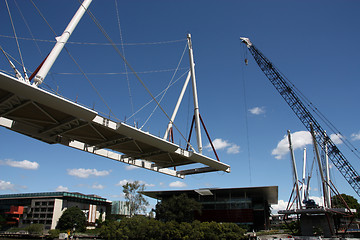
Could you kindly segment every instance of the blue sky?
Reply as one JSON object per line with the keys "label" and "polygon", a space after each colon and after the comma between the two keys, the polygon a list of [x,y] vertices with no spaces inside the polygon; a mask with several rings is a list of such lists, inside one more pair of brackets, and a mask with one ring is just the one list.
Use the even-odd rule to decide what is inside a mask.
{"label": "blue sky", "polygon": [[[283,140],[288,128],[296,137],[299,144],[294,154],[301,170],[302,147],[307,146],[309,162],[313,159],[312,148],[307,139],[305,129],[256,64],[238,38],[245,36],[249,38],[278,68],[341,132],[355,147],[359,146],[359,119],[358,96],[360,70],[359,47],[359,1],[202,1],[117,1],[126,58],[155,96],[165,88],[171,79],[180,79],[167,93],[161,104],[170,115],[185,78],[179,78],[189,66],[187,51],[179,65],[186,43],[186,33],[192,33],[200,112],[216,146],[221,160],[231,166],[231,173],[212,173],[190,176],[182,180],[141,169],[135,169],[119,163],[62,146],[49,145],[0,127],[0,194],[26,192],[41,192],[63,190],[99,195],[111,200],[122,200],[122,184],[127,181],[138,180],[146,184],[148,190],[162,190],[216,187],[226,188],[256,186],[279,186],[279,202],[288,202],[292,184],[290,157]],[[142,126],[155,106],[151,104],[130,119],[131,114],[149,101],[150,97],[130,72],[126,79],[124,64],[111,46],[82,44],[75,43],[108,43],[89,16],[85,15],[66,46],[118,119]],[[8,0],[18,37],[25,38],[19,41],[25,65],[32,72],[53,46],[54,35],[30,2]],[[109,110],[64,50],[41,87],[56,90],[64,96],[105,114],[109,114]],[[79,6],[78,1],[41,1],[35,3],[56,33],[60,35]],[[121,43],[120,39],[115,2],[94,0],[89,8],[115,43]],[[0,45],[19,62],[19,56],[13,34],[5,2],[0,1]],[[159,137],[164,134],[167,122],[161,111],[157,110],[143,129]],[[186,132],[191,116],[192,101],[187,93],[178,117],[174,122]],[[339,191],[359,198],[335,168],[331,168],[333,179]],[[339,142],[338,146],[356,170],[360,169],[359,160]],[[0,70],[12,72],[4,57],[0,55]],[[311,189],[311,196],[320,197],[316,181]],[[35,38],[43,41],[34,42],[26,39],[31,38],[27,25]],[[26,20],[26,25],[17,8],[16,2]],[[178,133],[174,139],[184,145]],[[248,67],[243,64],[245,56],[249,61]],[[205,155],[214,156],[206,148]],[[178,71],[174,77],[174,71],[178,66]],[[203,143],[208,144],[204,136]]]}

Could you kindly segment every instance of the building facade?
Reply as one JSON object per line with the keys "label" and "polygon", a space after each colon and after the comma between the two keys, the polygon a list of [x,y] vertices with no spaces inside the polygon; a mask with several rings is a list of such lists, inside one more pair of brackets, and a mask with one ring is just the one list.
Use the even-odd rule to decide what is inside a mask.
{"label": "building facade", "polygon": [[111,214],[118,216],[130,216],[130,211],[128,207],[126,202],[124,201],[112,201],[111,210]]}
{"label": "building facade", "polygon": [[110,210],[111,203],[104,198],[94,195],[85,195],[80,193],[60,192],[47,192],[45,193],[8,194],[4,195],[0,195],[0,214],[5,216],[8,224],[13,226],[24,227],[33,223],[43,224],[45,229],[55,229],[59,219],[65,210],[71,207],[79,207],[85,214],[87,218],[87,227],[94,227],[98,218],[105,220],[106,212]]}
{"label": "building facade", "polygon": [[190,190],[166,191],[144,191],[143,194],[150,197],[160,200],[166,199],[176,195],[186,194],[189,198],[193,198],[200,203],[202,207],[201,214],[196,214],[195,219],[202,221],[230,222],[238,224],[244,224],[255,230],[269,229],[270,225],[270,204],[277,204],[278,200],[278,186],[270,186],[268,187],[234,188],[214,188]]}

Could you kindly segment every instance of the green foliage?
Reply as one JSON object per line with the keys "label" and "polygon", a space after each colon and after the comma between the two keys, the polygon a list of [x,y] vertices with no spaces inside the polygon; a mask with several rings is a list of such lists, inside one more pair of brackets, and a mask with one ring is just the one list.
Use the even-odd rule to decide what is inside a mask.
{"label": "green foliage", "polygon": [[139,213],[144,213],[146,212],[146,208],[149,204],[148,202],[143,196],[140,192],[145,190],[145,186],[144,184],[140,184],[138,180],[134,182],[128,182],[124,185],[123,186],[123,191],[125,195],[126,203],[128,207],[130,212],[130,216],[132,216]]}
{"label": "green foliage", "polygon": [[193,222],[194,218],[194,213],[196,212],[201,213],[201,204],[192,198],[188,198],[186,194],[182,194],[177,196],[175,195],[168,199],[162,201],[156,205],[156,219],[166,222],[168,221],[187,222]]}
{"label": "green foliage", "polygon": [[54,239],[59,237],[60,231],[59,229],[52,229],[48,231],[49,237],[50,239]]}
{"label": "green foliage", "polygon": [[230,239],[228,240],[237,239],[246,239],[245,235],[246,231],[235,224],[231,223],[200,222],[196,221],[189,223],[185,222],[179,223],[175,221],[164,222],[142,216],[136,216],[131,218],[127,218],[120,221],[105,221],[100,230],[100,236],[105,239],[113,239],[140,240],[144,239],[155,240],[159,239],[174,240],[188,239],[189,240],[215,240]]}
{"label": "green foliage", "polygon": [[26,230],[27,230],[29,234],[34,235],[41,235],[43,232],[44,228],[43,224],[32,224],[28,226],[27,225]]}
{"label": "green foliage", "polygon": [[332,206],[336,208],[346,208],[346,206],[344,202],[345,201],[347,205],[350,209],[356,209],[357,213],[356,212],[356,216],[359,216],[360,212],[360,205],[357,200],[353,197],[349,195],[343,194],[339,194],[342,196],[337,195],[332,197]]}
{"label": "green foliage", "polygon": [[74,226],[77,232],[84,232],[86,228],[86,219],[85,215],[80,208],[76,207],[71,207],[65,210],[60,218],[56,228],[62,230],[73,230]]}

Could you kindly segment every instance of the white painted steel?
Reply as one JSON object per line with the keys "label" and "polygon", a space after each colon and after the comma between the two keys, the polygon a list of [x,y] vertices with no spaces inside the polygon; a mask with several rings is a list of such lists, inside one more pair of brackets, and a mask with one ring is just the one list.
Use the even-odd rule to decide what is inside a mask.
{"label": "white painted steel", "polygon": [[79,8],[66,28],[61,36],[56,38],[57,41],[54,47],[44,62],[42,66],[37,74],[34,79],[34,82],[36,86],[41,84],[47,75],[52,66],[63,48],[74,30],[82,17],[86,11],[92,1],[93,0],[84,0],[82,4]]}
{"label": "white painted steel", "polygon": [[291,136],[290,130],[288,130],[288,135],[289,147],[291,156],[293,171],[293,176],[295,184],[296,190],[296,196],[297,208],[302,208],[301,202],[301,198],[299,189],[298,176],[295,159],[294,153],[292,145]]}
{"label": "white painted steel", "polygon": [[325,138],[324,147],[325,153],[325,157],[326,179],[327,196],[326,200],[329,208],[330,206],[331,208],[331,197],[330,180],[329,163],[328,154],[327,141],[326,143],[327,136],[326,131],[324,132]]}
{"label": "white painted steel", "polygon": [[306,159],[307,161],[306,154],[306,148],[304,148],[303,151],[303,164],[302,181],[302,195],[301,202],[304,203],[302,202],[307,199],[305,199],[306,193],[306,187],[307,189],[306,184]]}
{"label": "white painted steel", "polygon": [[174,110],[170,120],[167,127],[165,134],[163,138],[165,141],[168,136],[170,130],[172,126],[178,111],[179,107],[181,103],[187,87],[191,76],[191,73],[189,72],[186,79],[181,92]]}
{"label": "white painted steel", "polygon": [[311,133],[313,141],[313,144],[315,149],[316,157],[318,165],[321,178],[323,191],[324,201],[324,206],[327,207],[331,207],[327,204],[329,203],[328,197],[326,184],[326,180],[324,176],[323,168],[321,162],[320,155],[318,147],[316,140],[315,132],[314,132],[312,124],[311,125]]}
{"label": "white painted steel", "polygon": [[195,122],[195,128],[197,136],[197,140],[198,148],[199,153],[202,153],[202,146],[201,131],[200,124],[199,109],[198,100],[196,83],[195,72],[194,64],[193,51],[191,39],[191,34],[188,34],[187,37],[189,50],[190,68],[191,76],[192,80],[193,92],[194,108]]}

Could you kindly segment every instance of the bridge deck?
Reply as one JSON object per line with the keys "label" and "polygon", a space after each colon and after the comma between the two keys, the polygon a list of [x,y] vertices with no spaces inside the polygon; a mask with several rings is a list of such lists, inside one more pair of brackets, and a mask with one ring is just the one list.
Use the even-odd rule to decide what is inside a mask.
{"label": "bridge deck", "polygon": [[[177,145],[145,132],[121,122],[116,122],[100,116],[97,112],[36,87],[30,85],[4,73],[0,73],[0,125],[12,130],[50,144],[61,144],[118,161],[155,171],[182,178],[186,175],[214,171],[221,171],[230,172],[230,166],[198,153],[187,151]],[[183,170],[177,171],[175,167],[188,165],[202,163],[204,167]]]}

